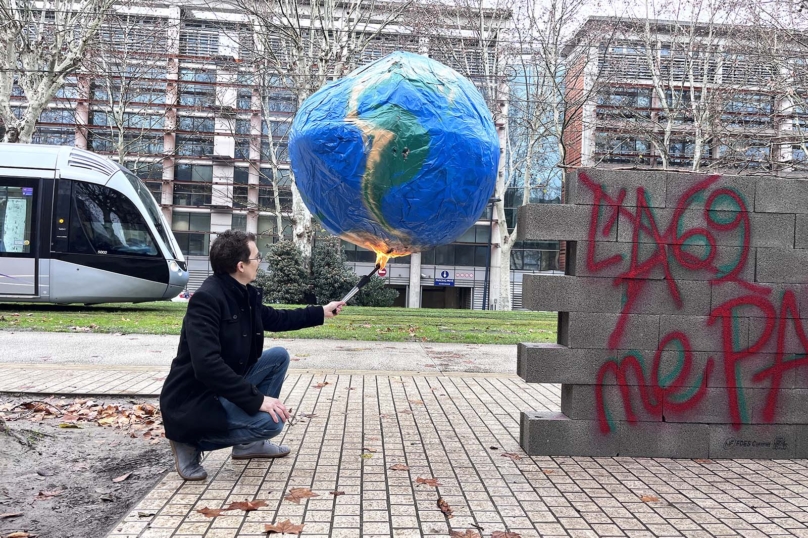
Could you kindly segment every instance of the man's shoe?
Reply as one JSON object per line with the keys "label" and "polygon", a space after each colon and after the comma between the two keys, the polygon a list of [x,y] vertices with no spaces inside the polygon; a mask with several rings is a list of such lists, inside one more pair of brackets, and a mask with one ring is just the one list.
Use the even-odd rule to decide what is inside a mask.
{"label": "man's shoe", "polygon": [[263,458],[278,458],[287,456],[291,451],[289,447],[284,445],[277,445],[266,440],[249,443],[235,445],[232,450],[232,459],[238,460],[242,459]]}
{"label": "man's shoe", "polygon": [[183,479],[190,481],[197,481],[207,479],[207,473],[204,468],[200,465],[201,451],[191,445],[169,440],[178,473]]}

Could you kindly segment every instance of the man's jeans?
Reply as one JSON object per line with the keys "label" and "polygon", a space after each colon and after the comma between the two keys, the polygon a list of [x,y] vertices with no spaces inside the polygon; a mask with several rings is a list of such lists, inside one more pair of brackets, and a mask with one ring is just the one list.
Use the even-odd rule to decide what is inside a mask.
{"label": "man's jeans", "polygon": [[[251,416],[239,407],[228,400],[220,397],[219,399],[227,414],[229,431],[215,436],[208,436],[201,439],[198,444],[198,448],[204,451],[216,450],[240,444],[269,439],[278,435],[284,427],[283,419],[279,417],[279,422],[275,422],[269,413],[261,411]],[[285,348],[275,347],[264,351],[260,358],[247,373],[245,377],[246,381],[256,386],[262,394],[278,399],[289,363],[289,355]],[[204,421],[204,416],[198,418]]]}

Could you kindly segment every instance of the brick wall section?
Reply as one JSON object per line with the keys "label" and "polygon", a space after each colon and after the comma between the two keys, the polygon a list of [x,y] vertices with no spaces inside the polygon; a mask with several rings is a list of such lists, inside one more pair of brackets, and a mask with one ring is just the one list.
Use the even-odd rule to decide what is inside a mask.
{"label": "brick wall section", "polygon": [[519,344],[518,375],[529,382],[562,384],[561,413],[524,411],[521,418],[521,444],[530,455],[678,457],[683,458],[808,458],[808,228],[808,181],[767,177],[745,177],[646,171],[580,169],[567,177],[567,205],[529,205],[518,209],[518,240],[565,240],[568,253],[566,275],[525,275],[522,304],[529,309],[559,312],[558,341],[553,344]]}

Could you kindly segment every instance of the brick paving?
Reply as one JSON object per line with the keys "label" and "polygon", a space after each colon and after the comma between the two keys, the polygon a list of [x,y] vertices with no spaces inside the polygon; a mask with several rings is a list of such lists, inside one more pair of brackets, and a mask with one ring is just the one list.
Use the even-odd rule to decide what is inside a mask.
{"label": "brick paving", "polygon": [[[621,458],[527,457],[519,447],[519,413],[523,410],[559,409],[559,385],[527,384],[515,376],[500,374],[434,374],[379,372],[290,370],[282,397],[293,409],[297,421],[285,429],[280,441],[292,447],[291,456],[277,460],[230,461],[228,449],[207,453],[204,464],[210,476],[203,482],[184,482],[172,470],[112,529],[109,538],[195,537],[199,538],[266,537],[265,525],[285,520],[304,525],[302,537],[449,536],[451,531],[479,530],[486,537],[497,531],[509,531],[523,537],[554,536],[804,536],[808,537],[808,460],[688,460]],[[79,394],[157,394],[166,368],[8,364],[0,366],[0,391]],[[230,511],[211,519],[195,511],[245,500],[266,500],[267,506],[251,512]],[[308,488],[318,495],[297,504],[284,499],[291,488]],[[441,496],[454,511],[448,520],[436,505]],[[437,478],[439,487],[415,483],[418,478]],[[389,469],[398,463],[410,467],[403,471]]]}

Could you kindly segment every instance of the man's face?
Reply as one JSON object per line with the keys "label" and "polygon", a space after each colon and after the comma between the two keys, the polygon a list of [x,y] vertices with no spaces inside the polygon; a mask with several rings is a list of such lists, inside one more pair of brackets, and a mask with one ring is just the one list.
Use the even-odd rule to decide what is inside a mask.
{"label": "man's face", "polygon": [[248,243],[250,251],[250,258],[247,262],[243,262],[244,272],[244,276],[249,282],[253,282],[256,278],[260,263],[260,259],[259,251],[255,243],[251,241]]}

